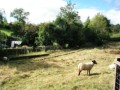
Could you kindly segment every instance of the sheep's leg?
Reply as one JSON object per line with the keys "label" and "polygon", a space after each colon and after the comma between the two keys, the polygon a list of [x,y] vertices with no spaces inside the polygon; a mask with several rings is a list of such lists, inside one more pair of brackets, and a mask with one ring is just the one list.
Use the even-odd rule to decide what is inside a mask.
{"label": "sheep's leg", "polygon": [[90,70],[87,70],[87,75],[90,75]]}
{"label": "sheep's leg", "polygon": [[88,70],[88,75],[90,75],[90,70]]}
{"label": "sheep's leg", "polygon": [[78,77],[80,75],[81,71],[79,68],[78,73]]}

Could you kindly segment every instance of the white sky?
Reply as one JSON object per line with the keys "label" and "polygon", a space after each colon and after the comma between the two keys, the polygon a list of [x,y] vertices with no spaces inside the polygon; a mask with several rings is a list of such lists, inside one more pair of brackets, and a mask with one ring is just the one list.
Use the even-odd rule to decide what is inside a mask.
{"label": "white sky", "polygon": [[65,6],[66,4],[66,2],[62,0],[0,0],[0,9],[3,8],[4,8],[5,11],[7,16],[7,19],[10,19],[7,21],[12,21],[13,19],[8,17],[10,17],[10,12],[11,12],[16,8],[22,8],[26,11],[30,12],[29,19],[29,21],[32,23],[36,23],[37,25],[37,23],[50,21],[55,19],[57,14],[58,14],[58,13],[60,9],[60,7]]}
{"label": "white sky", "polygon": [[[26,11],[30,12],[30,16],[27,18],[29,18],[29,22],[37,24],[43,22],[48,22],[54,20],[58,14],[60,10],[60,6],[61,7],[66,5],[66,2],[63,0],[0,0],[0,9],[4,8],[3,9],[5,10],[7,19],[10,22],[14,20],[12,19],[14,18],[10,17],[10,12],[11,12],[16,8],[22,8]],[[95,16],[97,12],[98,13],[99,12],[106,16],[109,20],[110,19],[113,24],[117,24],[119,23],[120,25],[120,10],[118,10],[112,9],[107,11],[101,10],[94,8],[84,8],[76,10],[78,11],[80,16],[81,16],[81,20],[84,22],[87,18],[89,16],[91,18]],[[106,0],[108,1],[110,0]]]}
{"label": "white sky", "polygon": [[92,18],[98,13],[100,13],[107,17],[111,22],[111,23],[116,24],[120,24],[120,10],[115,9],[107,10],[108,11],[101,10],[94,8],[83,8],[85,9],[80,9],[78,10],[80,17],[81,15],[81,19],[83,22],[87,19],[88,15],[91,19]]}

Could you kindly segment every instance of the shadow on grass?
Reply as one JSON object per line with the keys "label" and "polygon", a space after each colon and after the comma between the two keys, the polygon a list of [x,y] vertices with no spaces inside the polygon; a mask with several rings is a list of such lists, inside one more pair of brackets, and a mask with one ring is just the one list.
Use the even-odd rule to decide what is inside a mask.
{"label": "shadow on grass", "polygon": [[15,68],[19,71],[27,72],[28,71],[33,71],[38,69],[42,69],[55,68],[63,68],[53,63],[48,63],[48,62],[43,60],[35,61],[31,59],[29,60],[20,60],[14,61],[10,61],[6,63],[0,62],[0,65],[8,66],[10,68]]}
{"label": "shadow on grass", "polygon": [[99,75],[102,73],[91,73],[90,76]]}

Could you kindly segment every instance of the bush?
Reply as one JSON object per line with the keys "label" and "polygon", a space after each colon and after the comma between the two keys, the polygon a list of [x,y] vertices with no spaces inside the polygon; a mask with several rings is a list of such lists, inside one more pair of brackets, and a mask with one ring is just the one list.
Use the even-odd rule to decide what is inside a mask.
{"label": "bush", "polygon": [[0,50],[0,56],[7,56],[14,55],[25,54],[29,53],[33,51],[33,48],[31,47],[27,47],[29,48],[9,48]]}

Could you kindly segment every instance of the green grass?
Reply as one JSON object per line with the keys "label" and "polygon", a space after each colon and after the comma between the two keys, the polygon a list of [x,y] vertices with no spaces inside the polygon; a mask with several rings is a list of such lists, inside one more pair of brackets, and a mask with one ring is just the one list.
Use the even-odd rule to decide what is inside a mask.
{"label": "green grass", "polygon": [[[114,58],[119,56],[119,54],[111,54],[110,51],[115,50],[117,50],[116,51],[120,49],[120,43],[115,42],[113,43],[109,43],[107,47],[101,48],[103,47],[95,48],[87,48],[75,50],[63,50],[52,53],[46,58],[42,60],[41,59],[42,57],[31,59],[27,59],[16,61],[11,61],[6,64],[0,62],[0,90],[113,90],[114,82],[114,71],[109,69],[108,66],[109,64],[113,63]],[[80,76],[77,76],[77,66],[79,62],[87,62],[92,60],[95,59],[98,63],[99,64],[95,65],[91,71],[91,75],[89,76],[86,75],[86,71],[82,71]],[[61,55],[58,57],[53,57],[57,55]],[[73,52],[74,51],[74,53],[70,53],[71,51]],[[65,54],[65,53],[69,53],[70,54]],[[48,58],[51,57],[53,58]]]}
{"label": "green grass", "polygon": [[111,35],[111,38],[120,38],[120,33],[115,33]]}
{"label": "green grass", "polygon": [[8,36],[12,36],[10,35],[14,32],[12,30],[4,29],[0,29],[0,31],[4,33]]}

